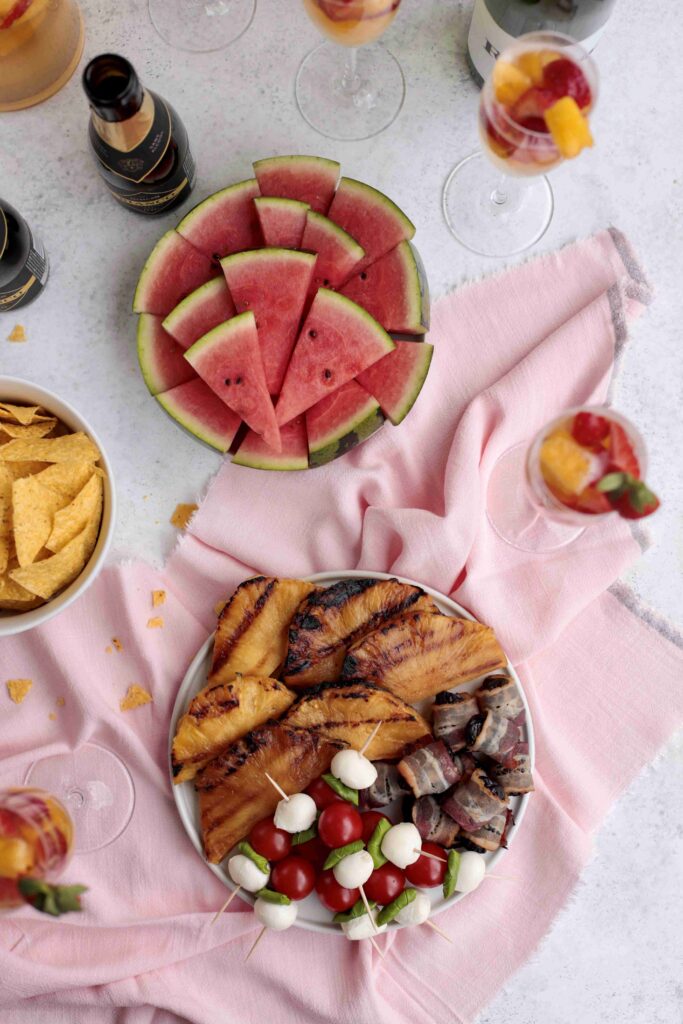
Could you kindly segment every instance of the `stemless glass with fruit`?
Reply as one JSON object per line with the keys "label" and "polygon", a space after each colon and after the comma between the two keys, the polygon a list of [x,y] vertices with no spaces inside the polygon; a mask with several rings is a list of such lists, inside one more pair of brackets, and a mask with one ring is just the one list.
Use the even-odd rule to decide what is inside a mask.
{"label": "stemless glass with fruit", "polygon": [[152,23],[164,41],[177,48],[192,52],[207,52],[220,50],[236,40],[247,30],[254,17],[256,0],[149,0],[149,12]]}
{"label": "stemless glass with fruit", "polygon": [[62,88],[74,72],[80,58],[84,41],[84,30],[82,17],[75,0],[0,0],[0,111],[16,110],[36,104],[48,98]]}
{"label": "stemless glass with fruit", "polygon": [[0,790],[0,912],[23,905],[25,898],[19,888],[20,880],[27,877],[43,881],[53,881],[63,872],[72,855],[74,830],[70,816],[60,801],[43,789],[23,787]]}
{"label": "stemless glass with fruit", "polygon": [[496,462],[489,480],[487,496],[487,518],[502,540],[521,550],[540,552],[550,551],[567,545],[592,525],[616,514],[628,519],[644,518],[659,508],[659,500],[643,481],[647,460],[644,441],[634,425],[624,417],[608,407],[588,406],[568,410],[543,428],[530,443],[524,442],[510,449]]}
{"label": "stemless glass with fruit", "polygon": [[380,44],[373,45],[391,24],[400,5],[400,0],[304,0],[304,7],[317,28],[331,40],[318,45],[302,62],[296,78],[296,99],[302,115],[311,126],[327,137],[342,140],[358,140],[377,135],[394,121],[404,103],[405,81],[400,65],[394,56]]}
{"label": "stemless glass with fruit", "polygon": [[472,251],[488,256],[509,256],[523,251],[539,240],[549,225],[553,211],[553,193],[545,173],[594,144],[588,122],[597,100],[597,69],[586,51],[570,37],[554,32],[536,32],[521,36],[499,56],[480,96],[479,123],[482,151],[463,159],[448,176],[443,195],[443,210],[454,237]]}

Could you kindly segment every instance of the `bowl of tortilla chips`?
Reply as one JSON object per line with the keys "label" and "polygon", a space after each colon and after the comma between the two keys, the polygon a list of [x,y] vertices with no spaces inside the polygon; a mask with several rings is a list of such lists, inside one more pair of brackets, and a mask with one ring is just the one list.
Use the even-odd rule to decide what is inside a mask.
{"label": "bowl of tortilla chips", "polygon": [[93,581],[103,565],[113,534],[115,515],[115,493],[109,461],[95,432],[75,409],[58,396],[24,379],[0,376],[0,637],[18,633],[45,622],[78,598]]}

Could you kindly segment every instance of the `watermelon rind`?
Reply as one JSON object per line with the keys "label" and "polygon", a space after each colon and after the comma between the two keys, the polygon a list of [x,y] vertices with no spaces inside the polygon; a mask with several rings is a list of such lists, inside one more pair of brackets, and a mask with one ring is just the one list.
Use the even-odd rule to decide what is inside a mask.
{"label": "watermelon rind", "polygon": [[[433,354],[433,346],[426,342],[422,343],[412,340],[395,340],[397,348],[358,376],[358,382],[377,399],[384,415],[396,426],[403,421],[412,408],[423,386],[429,370]],[[392,374],[392,363],[396,360],[401,361],[404,355],[410,356],[410,373],[404,374],[397,388],[388,377]]]}
{"label": "watermelon rind", "polygon": [[218,398],[205,382],[197,378],[155,396],[160,405],[176,422],[200,440],[217,450],[224,453],[228,450],[241,424],[241,419]]}
{"label": "watermelon rind", "polygon": [[150,393],[154,395],[184,383],[197,376],[194,371],[184,359],[184,350],[163,328],[161,318],[152,314],[140,314],[138,318],[137,335],[137,355],[144,381]]}
{"label": "watermelon rind", "polygon": [[[232,253],[252,248],[260,244],[258,224],[256,213],[251,200],[261,193],[256,179],[250,179],[234,184],[215,192],[193,207],[177,225],[176,231],[206,255],[212,258],[221,258]],[[226,248],[225,235],[228,219],[223,207],[234,204],[238,210],[243,205],[242,210],[251,211],[254,222],[245,229],[243,224],[239,224],[239,234],[236,227],[237,240],[228,242]],[[223,242],[208,247],[202,239],[202,234],[218,215],[217,238],[222,232]]]}
{"label": "watermelon rind", "polygon": [[[329,211],[328,216],[355,238],[366,251],[366,255],[361,266],[367,266],[384,255],[402,241],[411,239],[415,235],[416,228],[400,207],[382,192],[365,183],[352,178],[342,177]],[[383,231],[379,232],[367,222],[372,219],[368,213],[374,208],[381,216]]]}
{"label": "watermelon rind", "polygon": [[248,432],[238,450],[232,459],[233,463],[250,468],[274,471],[300,471],[308,468],[308,449],[304,417],[300,416],[280,429],[282,452],[278,453],[264,443],[262,438],[252,431]]}
{"label": "watermelon rind", "polygon": [[[166,316],[177,303],[190,292],[216,274],[207,257],[196,249],[175,230],[171,229],[160,238],[146,260],[137,283],[133,299],[133,312]],[[187,257],[185,263],[191,262],[191,266],[186,268],[185,280],[180,284],[179,275],[175,276],[172,284],[173,292],[162,302],[154,294],[158,289],[158,280],[166,259],[173,256],[173,251],[181,248],[186,251]]]}
{"label": "watermelon rind", "polygon": [[[266,247],[274,247],[296,249],[300,247],[306,222],[306,216],[310,209],[309,204],[298,200],[279,197],[259,196],[253,200]],[[278,216],[287,227],[280,225],[276,228],[271,222],[271,216],[277,220]]]}
{"label": "watermelon rind", "polygon": [[[340,293],[361,305],[389,332],[412,335],[423,335],[429,327],[430,311],[429,290],[422,260],[412,243],[404,241],[367,267],[354,274],[340,289]],[[400,267],[400,286],[392,281],[392,275],[399,273],[396,269],[397,261]],[[382,287],[392,290],[383,300]],[[397,298],[401,303],[403,308],[396,310]],[[389,276],[389,281],[382,281],[383,274]]]}
{"label": "watermelon rind", "polygon": [[[183,348],[187,348],[204,333],[224,320],[234,315],[235,311],[224,278],[218,277],[209,280],[182,299],[166,317],[163,322],[163,327]],[[185,321],[195,315],[196,311],[210,301],[220,298],[224,293],[227,301],[226,314],[219,320],[209,325],[195,338],[187,344],[180,338]]]}
{"label": "watermelon rind", "polygon": [[[315,212],[327,213],[339,180],[340,164],[328,158],[300,154],[266,158],[253,163],[253,168],[263,195],[295,199],[307,202]],[[278,175],[285,176],[292,173],[304,176],[307,172],[318,180],[319,191],[314,194],[300,185],[290,183],[286,186],[277,183]]]}
{"label": "watermelon rind", "polygon": [[[313,281],[317,287],[336,287],[344,281],[365,256],[365,251],[351,235],[324,215],[309,210],[301,243],[301,249],[319,254],[318,264],[315,271]],[[316,243],[316,236],[325,242],[320,247]]]}
{"label": "watermelon rind", "polygon": [[312,437],[312,429],[309,433],[309,462],[311,467],[317,467],[327,464],[354,448],[378,430],[385,423],[378,401],[356,382],[352,381],[324,398],[306,413],[307,430],[316,415],[327,415],[334,407],[334,403],[345,398],[352,389],[357,392],[357,399],[352,412],[320,436]]}

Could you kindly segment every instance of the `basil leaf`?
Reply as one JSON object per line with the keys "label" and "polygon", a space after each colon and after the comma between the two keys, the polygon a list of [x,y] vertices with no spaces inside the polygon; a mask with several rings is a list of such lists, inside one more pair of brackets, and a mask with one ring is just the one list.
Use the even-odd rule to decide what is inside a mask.
{"label": "basil leaf", "polygon": [[347,786],[330,773],[325,773],[321,776],[331,789],[344,800],[358,806],[359,804],[359,796],[358,791]]}
{"label": "basil leaf", "polygon": [[362,840],[357,840],[341,847],[331,850],[326,859],[323,866],[323,870],[331,869],[347,856],[360,851],[364,849],[364,844]]}
{"label": "basil leaf", "polygon": [[406,888],[396,899],[381,910],[377,917],[377,924],[381,926],[387,924],[395,918],[401,910],[416,899],[417,894],[417,890],[413,888]]}

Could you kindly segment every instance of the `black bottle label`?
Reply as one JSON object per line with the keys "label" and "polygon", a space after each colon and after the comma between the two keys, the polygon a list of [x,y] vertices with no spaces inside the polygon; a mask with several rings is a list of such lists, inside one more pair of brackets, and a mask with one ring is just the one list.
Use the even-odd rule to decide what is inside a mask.
{"label": "black bottle label", "polygon": [[[13,279],[0,288],[0,312],[4,312],[24,306],[31,302],[43,288],[46,282],[48,274],[48,264],[43,246],[35,236],[31,235],[30,245],[25,263]],[[2,237],[2,218],[0,222],[0,256],[4,247]],[[5,230],[5,245],[7,235]]]}

